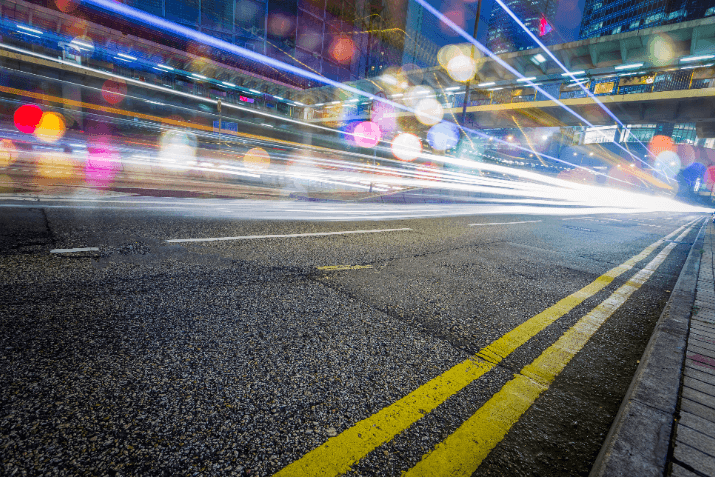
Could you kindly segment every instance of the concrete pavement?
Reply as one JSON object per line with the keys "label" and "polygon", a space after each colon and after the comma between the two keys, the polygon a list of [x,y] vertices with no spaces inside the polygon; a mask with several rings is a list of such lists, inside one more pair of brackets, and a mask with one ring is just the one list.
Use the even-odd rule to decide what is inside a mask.
{"label": "concrete pavement", "polygon": [[715,226],[709,219],[701,229],[643,356],[634,378],[591,472],[591,476],[715,476],[715,288],[713,265]]}

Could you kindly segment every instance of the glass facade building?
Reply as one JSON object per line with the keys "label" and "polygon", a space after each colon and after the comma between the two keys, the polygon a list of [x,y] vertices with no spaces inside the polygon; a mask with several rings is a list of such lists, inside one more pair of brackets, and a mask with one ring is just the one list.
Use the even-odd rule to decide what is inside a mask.
{"label": "glass facade building", "polygon": [[404,33],[408,0],[148,0],[124,0],[126,4],[221,39],[339,81],[351,81],[380,74],[387,67],[401,65],[404,46]]}
{"label": "glass facade building", "polygon": [[[494,3],[490,14],[487,41],[487,47],[496,54],[534,48],[538,46],[528,35],[498,4]],[[505,0],[505,4],[520,18],[530,31],[538,37],[540,33],[542,17],[551,22],[555,15],[559,0]],[[542,42],[549,44],[554,31],[541,37]]]}
{"label": "glass facade building", "polygon": [[579,39],[585,39],[620,33],[667,24],[693,20],[715,15],[715,0],[586,0],[580,30]]}

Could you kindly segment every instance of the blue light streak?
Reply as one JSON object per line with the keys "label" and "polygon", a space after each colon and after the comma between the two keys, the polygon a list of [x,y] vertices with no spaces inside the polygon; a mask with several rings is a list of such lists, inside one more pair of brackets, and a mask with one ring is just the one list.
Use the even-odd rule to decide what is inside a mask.
{"label": "blue light streak", "polygon": [[[290,73],[361,96],[384,103],[401,110],[414,113],[414,110],[406,106],[341,83],[309,71],[302,69],[248,49],[240,47],[198,31],[177,24],[159,17],[111,0],[82,0],[82,3],[93,6],[181,37],[193,39],[198,42],[272,67],[276,69]],[[424,0],[415,0],[494,60],[516,76],[523,76],[470,36],[463,30],[436,10]],[[583,169],[596,175],[610,177],[608,174],[595,171],[542,153],[541,156],[579,169]],[[536,88],[541,92],[589,126],[594,126],[561,102],[541,89]],[[496,138],[496,141],[526,152],[531,152],[531,150]],[[482,132],[462,127],[465,130],[485,138],[490,137]],[[620,182],[627,183],[616,178],[610,178]],[[448,161],[445,157],[442,161]],[[535,86],[529,81],[530,85]]]}

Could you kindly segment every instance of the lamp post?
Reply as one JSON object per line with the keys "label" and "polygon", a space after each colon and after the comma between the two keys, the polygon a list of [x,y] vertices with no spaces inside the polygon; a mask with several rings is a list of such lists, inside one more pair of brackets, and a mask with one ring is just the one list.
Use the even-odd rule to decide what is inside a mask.
{"label": "lamp post", "polygon": [[[466,122],[466,114],[467,106],[469,101],[471,78],[466,82],[465,88],[465,92],[463,101],[462,120],[462,125],[465,126]],[[477,36],[480,17],[481,8],[482,0],[478,0],[477,7],[476,16],[473,34],[473,37],[476,41]],[[475,47],[476,46],[472,45],[471,50],[471,57],[474,62],[475,51]]]}
{"label": "lamp post", "polygon": [[219,151],[221,147],[221,131],[222,127],[221,106],[221,99],[218,99],[217,103],[217,107],[219,119],[218,128],[218,141]]}

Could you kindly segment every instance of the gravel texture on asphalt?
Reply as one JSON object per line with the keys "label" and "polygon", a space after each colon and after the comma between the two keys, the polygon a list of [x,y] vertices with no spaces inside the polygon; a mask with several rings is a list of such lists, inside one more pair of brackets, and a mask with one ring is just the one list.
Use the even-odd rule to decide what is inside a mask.
{"label": "gravel texture on asphalt", "polygon": [[[586,284],[685,222],[681,216],[657,229],[573,222],[598,232],[567,229],[559,219],[544,218],[544,223],[478,230],[467,225],[480,217],[381,222],[323,223],[200,220],[162,213],[36,209],[0,211],[0,223],[7,226],[0,236],[0,474],[12,475],[267,475],[276,472],[325,441],[404,396],[533,315]],[[582,466],[529,467],[548,457],[567,426],[565,456],[573,463],[592,455],[629,383],[628,370],[599,389],[593,384],[608,376],[607,366],[590,369],[589,360],[598,359],[611,366],[621,366],[646,345],[652,315],[676,276],[689,245],[682,243],[629,310],[595,341],[601,346],[587,352],[562,385],[535,405],[527,419],[545,408],[565,420],[559,428],[539,421],[500,444],[500,453],[481,474],[580,473]],[[624,277],[540,334],[500,366],[446,401],[443,405],[357,464],[350,475],[395,475],[408,468],[455,429],[522,367],[549,346],[563,331],[620,284]],[[269,239],[178,245],[164,243],[163,239],[386,228],[412,227],[409,232],[281,240]],[[373,268],[325,273],[315,266],[368,263]],[[50,248],[99,247],[100,251],[49,255]],[[573,396],[602,408],[567,408]],[[591,384],[582,390],[570,384],[581,378]]]}

